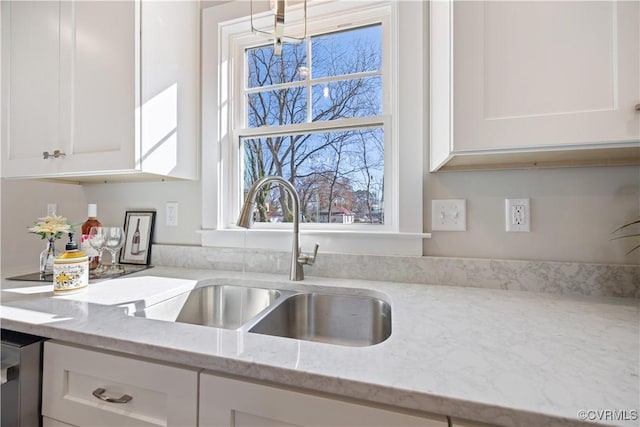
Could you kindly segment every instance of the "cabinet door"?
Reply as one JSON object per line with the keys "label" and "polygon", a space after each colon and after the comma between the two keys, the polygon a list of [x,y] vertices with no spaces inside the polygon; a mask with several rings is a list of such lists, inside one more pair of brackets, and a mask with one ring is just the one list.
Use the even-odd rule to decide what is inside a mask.
{"label": "cabinet door", "polygon": [[[95,351],[47,340],[44,346],[43,369],[43,391],[42,412],[44,416],[76,426],[189,426],[197,425],[197,371],[148,361],[115,354]],[[114,402],[106,399],[121,399],[121,402]]]}
{"label": "cabinet door", "polygon": [[68,117],[63,117],[63,122],[68,124],[70,143],[65,161],[67,169],[72,172],[110,170],[134,169],[134,150],[136,142],[136,128],[135,124],[137,71],[136,66],[136,1],[80,1],[72,3],[73,12],[67,15],[70,19],[69,26],[74,29],[70,39],[64,38],[61,52],[71,54],[69,58],[63,55],[61,63],[64,67],[62,73],[70,78],[62,89],[63,104],[68,106]]}
{"label": "cabinet door", "polygon": [[446,427],[448,422],[444,416],[414,416],[392,411],[299,392],[201,373],[200,378],[200,427],[210,426],[239,427],[311,426],[401,426]]}
{"label": "cabinet door", "polygon": [[640,160],[640,113],[634,110],[640,102],[640,3],[633,1],[452,1],[431,3],[430,15],[431,71],[431,170],[446,166],[450,169],[471,165],[491,167],[494,163],[506,167],[559,166],[589,164],[637,164]]}
{"label": "cabinet door", "polygon": [[61,148],[59,121],[59,41],[60,27],[59,23],[60,3],[53,1],[29,2],[15,2],[2,2],[2,3],[3,111],[2,123],[3,133],[3,161],[14,162],[19,168],[32,162],[43,163],[43,151],[51,151]]}
{"label": "cabinet door", "polygon": [[595,1],[577,2],[573,1],[527,2],[486,1],[482,2],[454,2],[454,124],[455,148],[461,150],[568,145],[575,144],[638,141],[640,133],[640,115],[634,111],[635,104],[640,103],[639,74],[639,52],[640,2]]}

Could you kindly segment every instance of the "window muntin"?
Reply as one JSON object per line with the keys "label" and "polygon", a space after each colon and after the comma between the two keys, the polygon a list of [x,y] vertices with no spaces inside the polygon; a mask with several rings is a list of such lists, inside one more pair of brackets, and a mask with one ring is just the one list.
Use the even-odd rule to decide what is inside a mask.
{"label": "window muntin", "polygon": [[[286,44],[281,57],[274,56],[272,45],[245,48],[244,127],[255,130],[247,133],[238,128],[236,135],[240,136],[241,195],[245,194],[250,184],[264,175],[280,175],[292,182],[300,194],[302,222],[351,225],[355,223],[384,224],[385,144],[383,93],[382,23],[376,23],[349,29],[311,36],[302,44]],[[292,220],[286,202],[289,198],[278,188],[259,197],[255,217],[257,222],[284,222]],[[332,122],[335,129],[324,131],[321,122]],[[261,127],[268,127],[269,132],[260,133]],[[342,120],[345,126],[335,126]],[[305,123],[311,124],[305,133]]]}

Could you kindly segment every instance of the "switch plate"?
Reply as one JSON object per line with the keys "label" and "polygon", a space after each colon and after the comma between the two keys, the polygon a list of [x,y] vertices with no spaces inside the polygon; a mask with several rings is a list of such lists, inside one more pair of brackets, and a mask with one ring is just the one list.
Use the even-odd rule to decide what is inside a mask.
{"label": "switch plate", "polygon": [[165,208],[166,214],[166,226],[178,226],[178,202],[166,202]]}
{"label": "switch plate", "polygon": [[442,200],[432,200],[432,231],[466,231],[466,199],[444,199]]}
{"label": "switch plate", "polygon": [[530,206],[530,199],[526,198],[520,199],[505,199],[505,212],[506,232],[530,232],[531,221]]}

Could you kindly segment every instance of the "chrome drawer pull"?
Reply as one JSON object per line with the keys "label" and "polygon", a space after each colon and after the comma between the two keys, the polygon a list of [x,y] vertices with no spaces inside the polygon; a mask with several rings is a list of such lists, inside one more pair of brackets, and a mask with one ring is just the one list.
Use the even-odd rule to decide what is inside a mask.
{"label": "chrome drawer pull", "polygon": [[57,159],[58,158],[63,158],[67,155],[65,153],[60,151],[61,150],[54,150],[53,154],[51,154],[47,151],[44,151],[43,154],[43,159],[48,159],[53,158]]}
{"label": "chrome drawer pull", "polygon": [[132,397],[126,394],[125,394],[118,398],[114,398],[104,395],[105,389],[103,388],[98,388],[92,392],[93,395],[101,400],[111,403],[126,403],[132,400]]}

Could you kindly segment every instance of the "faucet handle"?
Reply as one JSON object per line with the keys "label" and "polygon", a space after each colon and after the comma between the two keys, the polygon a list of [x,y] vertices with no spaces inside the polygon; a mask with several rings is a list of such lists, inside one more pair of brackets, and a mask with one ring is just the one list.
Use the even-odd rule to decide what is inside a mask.
{"label": "faucet handle", "polygon": [[316,259],[318,250],[319,248],[319,244],[315,242],[314,252],[313,250],[313,255],[307,255],[303,254],[299,255],[298,259],[298,263],[302,264],[303,265],[313,265]]}

